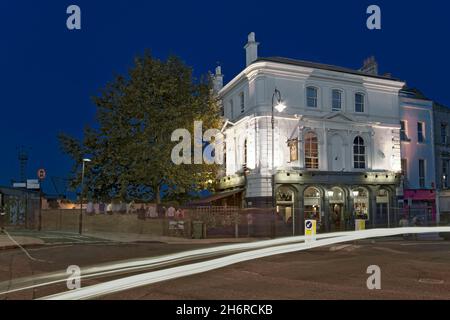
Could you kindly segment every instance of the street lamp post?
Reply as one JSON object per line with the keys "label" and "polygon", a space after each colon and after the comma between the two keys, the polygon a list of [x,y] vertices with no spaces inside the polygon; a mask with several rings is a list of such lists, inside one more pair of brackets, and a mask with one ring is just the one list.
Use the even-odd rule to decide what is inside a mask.
{"label": "street lamp post", "polygon": [[[275,150],[275,141],[274,137],[275,131],[275,120],[274,113],[275,109],[280,113],[284,111],[286,107],[282,100],[281,93],[276,87],[272,97],[271,119],[272,135],[272,175],[271,179],[272,193],[272,203],[273,217],[275,220],[276,210],[276,205],[275,182],[275,154],[274,156]],[[294,226],[294,219],[293,224]]]}
{"label": "street lamp post", "polygon": [[85,169],[85,165],[87,162],[91,162],[91,160],[86,158],[82,160],[82,173],[81,184],[80,201],[80,205],[79,224],[79,232],[80,236],[82,234],[83,222],[83,206],[84,186],[84,181]]}

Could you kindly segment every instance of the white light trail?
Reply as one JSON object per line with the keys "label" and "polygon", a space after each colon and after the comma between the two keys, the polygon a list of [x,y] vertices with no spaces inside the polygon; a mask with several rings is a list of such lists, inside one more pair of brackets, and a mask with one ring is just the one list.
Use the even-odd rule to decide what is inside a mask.
{"label": "white light trail", "polygon": [[[234,253],[237,251],[252,250],[272,246],[301,242],[305,240],[305,236],[292,237],[238,244],[226,245],[210,248],[193,250],[162,256],[129,261],[115,262],[87,268],[82,268],[82,272],[81,279],[109,276],[132,272],[143,271],[151,268],[162,267],[168,264],[182,263],[191,260],[226,254]],[[34,277],[28,277],[0,283],[0,290],[5,290],[0,293],[2,295],[65,282],[67,275],[65,271],[62,271]],[[335,233],[323,234],[317,235],[317,239],[322,239],[347,235],[350,232],[337,232]]]}
{"label": "white light trail", "polygon": [[91,286],[68,292],[57,294],[43,298],[41,300],[75,300],[90,299],[105,295],[127,290],[160,282],[202,273],[232,265],[238,263],[270,256],[300,251],[340,243],[370,238],[391,236],[405,234],[435,233],[438,232],[450,232],[450,227],[416,227],[414,228],[382,229],[378,229],[350,232],[339,237],[317,241],[299,244],[290,244],[271,247],[240,253],[225,257],[211,260],[142,274],[123,278]]}

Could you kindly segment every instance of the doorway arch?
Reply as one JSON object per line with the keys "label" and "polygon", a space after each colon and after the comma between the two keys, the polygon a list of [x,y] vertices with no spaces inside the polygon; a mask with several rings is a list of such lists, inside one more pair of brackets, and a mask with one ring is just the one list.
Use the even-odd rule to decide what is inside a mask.
{"label": "doorway arch", "polygon": [[295,201],[297,200],[295,188],[289,185],[283,185],[278,188],[276,194],[276,206],[277,234],[282,234],[286,235],[295,234],[295,222],[296,218],[295,213],[296,208]]}
{"label": "doorway arch", "polygon": [[304,202],[304,219],[307,220],[309,219],[317,221],[317,230],[320,230],[322,226],[321,220],[322,204],[322,194],[319,188],[315,187],[309,187],[305,189],[303,194]]}
{"label": "doorway arch", "polygon": [[349,228],[346,214],[345,199],[345,192],[342,188],[338,187],[334,187],[327,191],[328,196],[329,210],[329,228],[332,232],[341,231],[347,230]]}

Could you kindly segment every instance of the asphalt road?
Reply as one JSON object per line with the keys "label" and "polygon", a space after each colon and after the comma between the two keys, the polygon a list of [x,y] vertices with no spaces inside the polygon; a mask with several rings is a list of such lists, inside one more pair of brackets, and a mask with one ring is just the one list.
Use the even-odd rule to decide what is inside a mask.
{"label": "asphalt road", "polygon": [[[322,248],[271,257],[239,264],[207,273],[135,289],[104,297],[108,299],[247,299],[450,299],[450,242],[439,241],[435,242],[396,241],[376,240]],[[30,249],[29,253],[34,257],[44,261],[31,261],[19,250],[9,250],[0,253],[0,282],[55,271],[65,270],[70,264],[84,267],[108,262],[156,256],[204,247],[197,245],[171,245],[156,243],[126,244],[107,243],[87,243],[51,246]],[[34,299],[66,290],[64,285],[55,285],[48,287],[35,289],[4,295],[0,295],[0,299]],[[367,268],[371,265],[377,265],[382,269],[381,290],[371,291],[366,288]],[[111,279],[83,280],[83,287]]]}
{"label": "asphalt road", "polygon": [[[216,300],[239,299],[247,300],[252,299],[370,299],[443,299],[450,300],[450,242],[407,242],[365,241],[355,244],[316,249],[309,251],[270,257],[243,263],[208,273],[161,283],[108,296],[104,299],[169,299],[173,300],[210,299]],[[381,269],[381,290],[368,290],[366,283],[368,277],[367,268],[372,265],[378,265]]]}

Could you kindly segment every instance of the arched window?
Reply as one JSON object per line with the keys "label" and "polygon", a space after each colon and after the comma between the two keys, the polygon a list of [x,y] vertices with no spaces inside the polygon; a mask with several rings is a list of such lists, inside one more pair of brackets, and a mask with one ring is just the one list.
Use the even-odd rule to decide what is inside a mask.
{"label": "arched window", "polygon": [[307,98],[307,106],[313,108],[317,108],[318,104],[318,92],[317,88],[313,87],[308,87],[306,88]]}
{"label": "arched window", "polygon": [[357,169],[366,169],[366,149],[363,138],[359,136],[357,136],[354,140],[354,152],[353,150],[354,156],[354,168]]}
{"label": "arched window", "polygon": [[318,139],[316,134],[312,132],[308,132],[305,137],[305,168],[308,169],[319,169],[319,156],[318,143]]}
{"label": "arched window", "polygon": [[318,189],[317,189],[313,187],[310,187],[305,190],[303,195],[304,199],[304,213],[305,219],[314,219],[318,221],[322,220],[321,219],[320,215],[321,199],[321,195]]}

